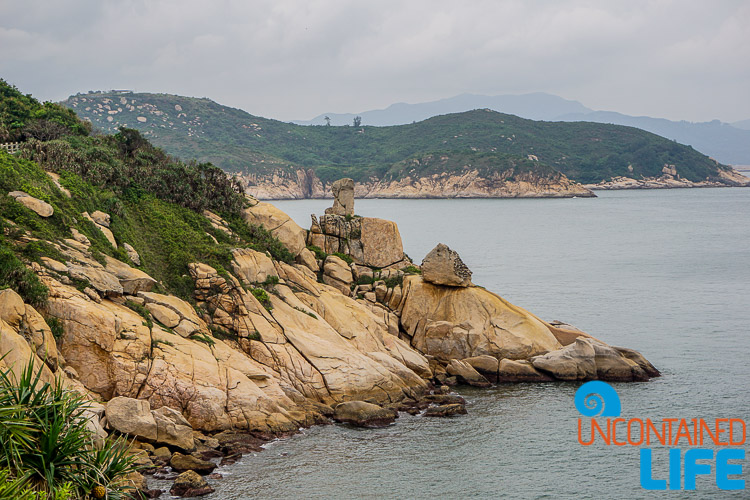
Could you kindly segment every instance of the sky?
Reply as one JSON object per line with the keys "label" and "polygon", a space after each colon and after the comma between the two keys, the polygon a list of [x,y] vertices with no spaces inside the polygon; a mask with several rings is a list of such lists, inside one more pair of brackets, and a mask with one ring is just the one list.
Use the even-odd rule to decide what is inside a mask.
{"label": "sky", "polygon": [[425,102],[467,93],[491,95],[545,92],[578,101],[593,109],[690,121],[722,120],[726,123],[750,118],[750,2],[746,0],[693,1],[689,0],[527,0],[507,1],[377,0],[270,0],[266,1],[122,0],[0,0],[0,77],[42,100],[63,100],[70,95],[91,90],[129,89],[140,92],[159,92],[207,98],[257,115],[284,120],[305,120],[326,112],[357,112],[384,108],[396,102]]}

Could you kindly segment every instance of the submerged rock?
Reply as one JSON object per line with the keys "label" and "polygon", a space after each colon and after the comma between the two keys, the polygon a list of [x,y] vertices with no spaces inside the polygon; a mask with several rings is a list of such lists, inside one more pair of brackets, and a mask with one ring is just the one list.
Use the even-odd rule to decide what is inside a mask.
{"label": "submerged rock", "polygon": [[461,404],[447,404],[438,406],[430,407],[425,410],[424,417],[446,417],[456,415],[460,415],[467,414],[466,410],[465,405]]}
{"label": "submerged rock", "polygon": [[191,455],[185,455],[179,452],[175,452],[172,456],[169,462],[170,466],[175,470],[179,472],[190,470],[190,471],[194,471],[202,475],[210,474],[217,466],[216,464],[210,461],[201,459]]}

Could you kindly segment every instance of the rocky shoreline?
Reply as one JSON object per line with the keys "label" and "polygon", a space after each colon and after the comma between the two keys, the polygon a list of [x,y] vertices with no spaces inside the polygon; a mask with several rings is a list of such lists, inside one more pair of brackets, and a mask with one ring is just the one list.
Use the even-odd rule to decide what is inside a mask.
{"label": "rocky shoreline", "polygon": [[[426,177],[406,177],[399,180],[385,181],[375,179],[356,183],[354,195],[358,198],[410,199],[453,198],[553,198],[596,197],[592,191],[560,174],[551,179],[543,178],[530,173],[519,174],[510,179],[503,177],[484,177],[476,169],[457,173],[448,173],[436,174]],[[321,199],[333,199],[332,184],[322,182],[313,171],[301,169],[291,173],[279,171],[269,175],[248,175],[240,176],[249,195],[260,200]]]}
{"label": "rocky shoreline", "polygon": [[750,177],[745,176],[738,170],[720,171],[721,181],[715,181],[708,180],[697,182],[692,181],[682,178],[678,175],[675,167],[666,165],[663,169],[663,175],[659,177],[652,177],[637,179],[626,177],[614,177],[610,180],[594,184],[586,184],[585,187],[592,190],[659,189],[702,188],[711,187],[750,187]]}
{"label": "rocky shoreline", "polygon": [[[270,255],[248,248],[232,249],[231,269],[221,269],[199,262],[190,263],[186,278],[192,285],[192,302],[159,291],[159,283],[142,270],[106,255],[96,255],[88,238],[72,228],[72,238],[49,242],[60,257],[44,257],[30,266],[50,291],[44,306],[32,306],[10,289],[0,290],[0,358],[0,368],[21,369],[31,357],[41,369],[42,381],[58,380],[89,399],[88,424],[99,440],[122,434],[134,440],[133,453],[146,476],[175,481],[170,493],[190,497],[213,491],[203,477],[213,474],[217,464],[231,464],[246,453],[259,451],[266,440],[299,432],[300,428],[335,422],[367,427],[391,425],[401,411],[433,418],[466,414],[465,401],[449,389],[460,383],[484,388],[496,383],[603,380],[643,381],[660,374],[638,351],[609,345],[565,323],[545,321],[472,282],[472,274],[455,251],[439,243],[418,266],[405,255],[396,223],[354,214],[355,183],[346,178],[333,184],[335,204],[304,230],[274,206],[252,199],[242,215],[248,223],[264,226],[294,255],[294,263],[272,259]],[[137,248],[112,236],[109,213],[81,213],[116,249],[120,244],[133,264],[142,260]],[[42,218],[51,217],[54,207],[25,193],[14,192],[14,198]],[[208,210],[202,214],[216,230],[231,234],[229,223]],[[147,479],[138,473],[128,480],[152,498],[164,492],[148,488]],[[13,235],[19,246],[33,241],[22,232]]]}

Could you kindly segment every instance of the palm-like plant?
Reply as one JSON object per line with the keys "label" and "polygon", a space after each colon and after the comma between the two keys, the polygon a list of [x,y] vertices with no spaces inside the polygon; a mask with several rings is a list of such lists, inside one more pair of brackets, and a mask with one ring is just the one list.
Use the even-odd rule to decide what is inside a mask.
{"label": "palm-like plant", "polygon": [[32,489],[43,493],[49,498],[66,498],[69,494],[83,499],[97,486],[106,487],[108,498],[120,498],[127,488],[124,484],[124,477],[135,469],[132,456],[127,453],[128,447],[124,439],[108,441],[98,450],[94,445],[93,435],[86,426],[86,415],[87,401],[77,394],[64,388],[59,378],[52,384],[41,381],[41,370],[35,370],[32,358],[16,380],[10,370],[0,371],[0,469],[7,469],[20,484],[28,484]]}

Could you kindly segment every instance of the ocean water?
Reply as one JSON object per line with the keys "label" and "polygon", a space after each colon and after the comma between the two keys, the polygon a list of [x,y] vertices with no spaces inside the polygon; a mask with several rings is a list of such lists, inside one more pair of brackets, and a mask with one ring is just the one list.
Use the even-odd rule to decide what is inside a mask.
{"label": "ocean water", "polygon": [[[391,219],[398,223],[406,251],[417,263],[440,241],[455,249],[474,273],[473,281],[548,320],[558,319],[569,322],[609,343],[638,349],[663,372],[663,376],[645,383],[613,384],[621,397],[623,418],[737,418],[750,419],[750,188],[600,192],[597,199],[525,200],[356,200],[357,214]],[[584,447],[577,443],[577,412],[572,399],[579,383],[507,384],[484,390],[457,388],[467,400],[468,415],[449,419],[430,419],[404,415],[388,428],[365,430],[339,425],[316,427],[266,446],[266,450],[220,470],[226,477],[213,483],[218,491],[207,498],[488,498],[577,499],[684,498],[689,494],[681,491],[652,492],[639,487],[639,448],[596,445]],[[697,478],[697,488],[688,498],[750,498],[750,454],[742,464],[748,489],[732,493],[717,489],[713,474]],[[304,227],[309,227],[309,213],[322,214],[329,200],[275,202]],[[668,478],[667,450],[659,445],[654,451],[653,478]]]}

